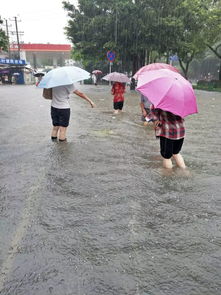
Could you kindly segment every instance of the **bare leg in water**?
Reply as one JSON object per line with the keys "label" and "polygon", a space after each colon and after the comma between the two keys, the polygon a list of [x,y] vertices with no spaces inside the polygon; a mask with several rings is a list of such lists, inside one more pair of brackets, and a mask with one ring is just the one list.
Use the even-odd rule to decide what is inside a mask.
{"label": "bare leg in water", "polygon": [[59,140],[61,141],[65,141],[66,139],[66,135],[67,127],[57,126],[53,126],[51,134],[51,138],[53,139],[57,139],[58,135],[59,136]]}
{"label": "bare leg in water", "polygon": [[163,167],[167,169],[172,169],[173,166],[172,163],[171,159],[167,159],[163,158]]}
{"label": "bare leg in water", "polygon": [[66,139],[66,135],[67,127],[60,127],[59,130],[59,140],[61,141],[65,141]]}
{"label": "bare leg in water", "polygon": [[185,167],[186,169],[186,166],[183,158],[181,154],[174,154],[173,157],[175,159],[177,166],[184,169]]}
{"label": "bare leg in water", "polygon": [[54,138],[54,140],[57,139],[59,128],[59,126],[53,126],[51,134],[52,141]]}
{"label": "bare leg in water", "polygon": [[[176,162],[177,166],[180,168],[181,168],[185,169],[186,167],[183,157],[182,158],[181,154],[174,154],[173,157]],[[173,166],[171,159],[165,159],[164,157],[163,162],[163,167],[169,169],[171,169]]]}

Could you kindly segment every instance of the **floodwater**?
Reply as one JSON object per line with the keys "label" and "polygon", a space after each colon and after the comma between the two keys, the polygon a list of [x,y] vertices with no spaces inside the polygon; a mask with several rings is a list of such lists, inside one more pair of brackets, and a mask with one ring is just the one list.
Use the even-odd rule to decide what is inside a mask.
{"label": "floodwater", "polygon": [[182,152],[188,168],[185,172],[175,167],[170,173],[161,168],[161,159],[159,153],[159,142],[156,140],[151,126],[144,127],[140,120],[139,95],[127,89],[124,113],[113,116],[112,111],[112,99],[109,86],[79,85],[79,89],[88,94],[96,103],[96,108],[91,109],[87,102],[74,95],[71,99],[72,110],[67,143],[55,143],[50,141],[50,102],[41,97],[41,90],[33,86],[11,86],[0,86],[0,218],[0,295],[179,295],[221,295],[221,159],[220,155],[221,93],[196,91],[199,109],[199,114],[186,117],[186,136]]}

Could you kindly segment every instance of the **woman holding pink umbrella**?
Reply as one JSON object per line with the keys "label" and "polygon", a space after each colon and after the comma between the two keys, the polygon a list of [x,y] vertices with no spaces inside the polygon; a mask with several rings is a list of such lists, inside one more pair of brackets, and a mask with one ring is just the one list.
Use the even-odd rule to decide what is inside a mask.
{"label": "woman holding pink umbrella", "polygon": [[191,84],[183,77],[180,74],[168,69],[159,69],[145,72],[138,77],[138,85],[137,90],[151,101],[152,105],[151,111],[147,116],[147,121],[154,121],[156,137],[160,138],[160,152],[163,159],[163,167],[171,169],[172,167],[172,158],[174,159],[178,167],[182,168],[186,167],[183,158],[180,154],[185,136],[184,117],[198,112],[197,107],[196,98]]}
{"label": "woman holding pink umbrella", "polygon": [[[171,65],[170,64],[162,63],[152,63],[142,67],[134,74],[133,79],[139,80],[139,78],[145,75],[148,75],[149,70],[150,71],[162,69],[167,69],[171,71],[179,73],[179,70]],[[142,113],[142,115],[141,120],[144,121],[144,125],[148,124],[145,118],[149,112],[150,102],[147,97],[143,96],[145,95],[141,95],[141,100],[140,105]],[[145,109],[145,105],[147,106]],[[145,99],[143,98],[145,97]]]}
{"label": "woman holding pink umbrella", "polygon": [[185,134],[184,119],[170,112],[164,111],[160,109],[156,109],[155,110],[153,106],[151,112],[147,116],[147,121],[153,121],[155,126],[155,133],[157,138],[160,138],[160,152],[163,159],[163,167],[170,169],[173,167],[172,162],[172,157],[174,159],[178,167],[185,168],[185,163],[183,158],[180,153],[184,140]]}

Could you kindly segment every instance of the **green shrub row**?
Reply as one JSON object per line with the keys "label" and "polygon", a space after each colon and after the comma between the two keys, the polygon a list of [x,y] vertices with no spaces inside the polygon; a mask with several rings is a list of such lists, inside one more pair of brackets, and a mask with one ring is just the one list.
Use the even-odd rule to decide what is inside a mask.
{"label": "green shrub row", "polygon": [[210,87],[215,88],[221,88],[221,80],[214,80],[208,81],[204,80],[200,80],[197,82],[197,86],[206,86],[210,88]]}

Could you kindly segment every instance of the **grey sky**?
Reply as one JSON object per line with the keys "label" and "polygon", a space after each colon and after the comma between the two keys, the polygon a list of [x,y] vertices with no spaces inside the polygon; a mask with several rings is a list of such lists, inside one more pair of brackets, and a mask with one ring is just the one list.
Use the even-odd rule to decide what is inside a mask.
{"label": "grey sky", "polygon": [[[39,0],[35,1],[31,0],[21,0],[17,1],[13,0],[4,0],[1,5],[0,14],[2,19],[8,19],[8,24],[12,26],[9,27],[9,31],[15,31],[15,22],[13,21],[15,16],[18,18],[18,30],[25,33],[21,36],[20,35],[20,40],[26,43],[44,43],[67,44],[71,44],[65,37],[63,28],[67,25],[67,12],[63,8],[62,4],[62,0]],[[78,0],[70,0],[70,3],[76,4]],[[15,36],[11,39],[16,40]]]}

